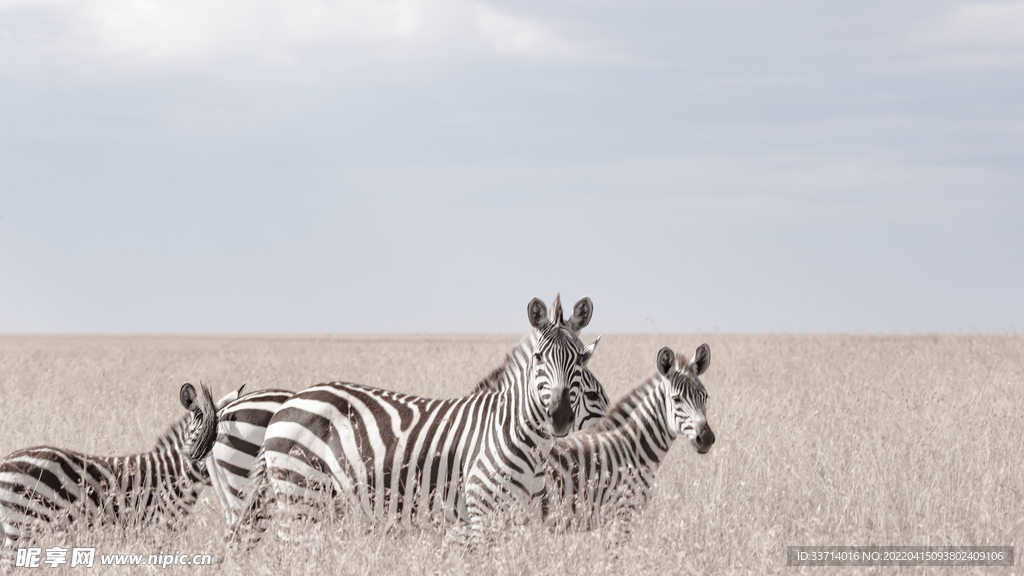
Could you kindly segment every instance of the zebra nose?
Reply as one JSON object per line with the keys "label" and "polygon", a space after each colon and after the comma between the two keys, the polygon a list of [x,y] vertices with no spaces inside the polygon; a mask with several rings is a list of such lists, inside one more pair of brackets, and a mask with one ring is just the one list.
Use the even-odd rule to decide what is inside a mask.
{"label": "zebra nose", "polygon": [[553,395],[551,404],[549,408],[549,414],[551,421],[551,427],[553,436],[558,437],[564,437],[570,432],[575,419],[570,398],[569,390],[567,387],[562,389],[561,394]]}
{"label": "zebra nose", "polygon": [[705,425],[702,431],[695,437],[694,444],[698,453],[703,454],[707,453],[715,441],[715,435],[709,426]]}

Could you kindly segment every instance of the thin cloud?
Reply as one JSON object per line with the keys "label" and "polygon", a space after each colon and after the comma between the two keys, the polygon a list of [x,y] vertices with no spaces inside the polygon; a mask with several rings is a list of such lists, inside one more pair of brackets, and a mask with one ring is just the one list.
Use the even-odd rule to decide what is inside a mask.
{"label": "thin cloud", "polygon": [[[238,57],[285,63],[301,60],[297,52],[310,48],[325,48],[360,59],[372,58],[398,60],[420,57],[423,49],[441,50],[448,59],[454,54],[487,54],[519,57],[602,58],[596,43],[570,39],[551,22],[509,13],[482,2],[410,0],[352,0],[344,2],[297,0],[286,3],[232,0],[217,2],[179,0],[175,2],[102,0],[61,0],[39,3],[6,0],[0,6],[0,15],[30,15],[18,30],[2,30],[6,38],[34,39],[45,44],[48,50],[67,55],[141,67],[168,65],[195,65]],[[39,22],[49,23],[45,30],[39,29]]]}
{"label": "thin cloud", "polygon": [[914,61],[914,66],[926,69],[999,69],[1014,68],[1023,65],[1022,50],[1024,46],[1024,5],[984,3],[980,4],[963,4],[941,16],[927,22],[920,32],[912,35],[909,42],[912,48],[921,52],[924,56]]}
{"label": "thin cloud", "polygon": [[480,36],[489,47],[499,54],[508,55],[547,56],[576,56],[585,52],[584,47],[561,37],[549,26],[538,21],[506,14],[486,5],[478,4],[476,18]]}

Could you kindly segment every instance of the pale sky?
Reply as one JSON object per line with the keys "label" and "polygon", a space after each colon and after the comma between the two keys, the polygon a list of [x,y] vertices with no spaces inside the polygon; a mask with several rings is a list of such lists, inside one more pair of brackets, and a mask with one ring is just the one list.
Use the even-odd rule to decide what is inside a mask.
{"label": "pale sky", "polygon": [[183,332],[187,333],[526,332],[528,299],[592,296],[595,314],[589,332],[1019,332],[1024,325],[1024,3],[752,1],[560,2],[229,0],[0,0],[0,332]]}

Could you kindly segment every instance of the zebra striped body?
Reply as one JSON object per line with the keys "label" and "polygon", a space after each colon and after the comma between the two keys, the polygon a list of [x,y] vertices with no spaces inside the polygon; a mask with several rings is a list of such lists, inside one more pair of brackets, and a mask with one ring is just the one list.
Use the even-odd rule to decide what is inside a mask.
{"label": "zebra striped body", "polygon": [[[217,412],[217,438],[206,464],[214,487],[223,506],[228,526],[233,526],[242,512],[246,488],[249,484],[249,477],[259,449],[263,446],[267,428],[273,415],[283,403],[293,396],[295,392],[284,390],[262,390],[241,397]],[[607,412],[609,401],[603,386],[586,367],[583,371],[581,388],[584,405],[578,416],[574,429],[580,430],[601,421]],[[501,374],[505,371],[502,367],[495,370],[475,387],[473,393],[496,392],[502,387]],[[529,353],[525,344],[520,344],[519,349],[509,354],[522,356]]]}
{"label": "zebra striped body", "polygon": [[262,448],[267,428],[272,417],[282,404],[294,395],[294,391],[268,389],[249,393],[224,406],[217,414],[217,434],[210,455],[204,460],[213,486],[223,506],[228,526],[233,526],[244,502],[244,491],[249,482],[249,475],[259,450]]}
{"label": "zebra striped body", "polygon": [[710,351],[705,343],[690,362],[680,367],[673,352],[666,347],[658,353],[658,372],[613,406],[602,423],[580,433],[557,439],[549,455],[545,507],[548,523],[558,528],[588,530],[609,522],[622,521],[616,528],[628,532],[630,519],[648,506],[653,481],[675,438],[682,434],[687,437],[699,453],[706,453],[714,442],[714,434],[707,422],[705,408],[707,393],[698,378],[710,364]]}
{"label": "zebra striped body", "polygon": [[[193,461],[192,456],[202,456],[198,451],[188,452],[193,440],[203,435],[202,424],[204,417],[215,410],[208,388],[202,386],[202,396],[197,396],[190,383],[182,387],[181,401],[192,413],[179,420],[164,433],[150,452],[120,457],[101,457],[45,446],[16,451],[0,461],[0,522],[4,536],[4,549],[12,549],[27,530],[44,525],[59,526],[108,524],[127,526],[145,526],[165,522],[169,524],[191,512],[201,490],[209,481],[204,465]],[[220,401],[224,405],[238,396],[233,392]]]}
{"label": "zebra striped body", "polygon": [[[491,375],[500,391],[480,393],[457,399],[429,399],[355,384],[335,382],[313,386],[294,395],[275,413],[267,430],[263,454],[265,472],[279,501],[312,502],[321,487],[333,496],[344,496],[368,521],[409,522],[419,519],[469,521],[479,534],[482,520],[505,504],[517,502],[527,510],[535,509],[543,488],[543,463],[554,439],[575,428],[584,406],[579,389],[583,370],[595,346],[582,346],[577,333],[590,321],[590,299],[580,300],[566,325],[557,297],[549,320],[545,305],[535,298],[527,308],[534,329],[508,357],[502,371]],[[261,463],[257,465],[254,490],[259,491]]]}

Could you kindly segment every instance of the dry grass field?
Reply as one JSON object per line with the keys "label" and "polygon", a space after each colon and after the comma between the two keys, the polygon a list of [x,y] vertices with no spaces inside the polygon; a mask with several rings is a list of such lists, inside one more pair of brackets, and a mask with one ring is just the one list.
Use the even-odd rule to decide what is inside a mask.
{"label": "dry grass field", "polygon": [[[677,442],[660,474],[653,505],[638,521],[631,543],[614,548],[602,533],[553,535],[533,526],[508,534],[497,549],[475,557],[450,556],[438,565],[434,553],[442,538],[433,531],[382,532],[340,520],[296,527],[287,543],[272,531],[253,553],[228,557],[215,567],[170,567],[167,572],[239,575],[330,573],[347,574],[686,574],[872,574],[876,573],[1021,574],[1020,562],[1010,568],[787,568],[786,545],[1011,545],[1024,554],[1024,336],[718,335],[606,335],[590,366],[614,399],[653,373],[656,351],[665,344],[689,357],[700,342],[709,342],[713,363],[702,379],[709,392],[708,417],[718,439],[710,453],[700,457],[686,441]],[[99,454],[123,454],[147,450],[167,425],[185,413],[176,400],[184,381],[208,383],[218,397],[239,386],[298,388],[336,378],[441,398],[462,395],[517,343],[519,336],[334,336],[330,337],[0,336],[0,453],[43,443]],[[223,516],[212,488],[204,494],[188,527],[181,532],[76,534],[77,545],[94,545],[100,553],[202,552],[224,557]],[[52,570],[47,567],[14,573],[161,573],[153,567]]]}

